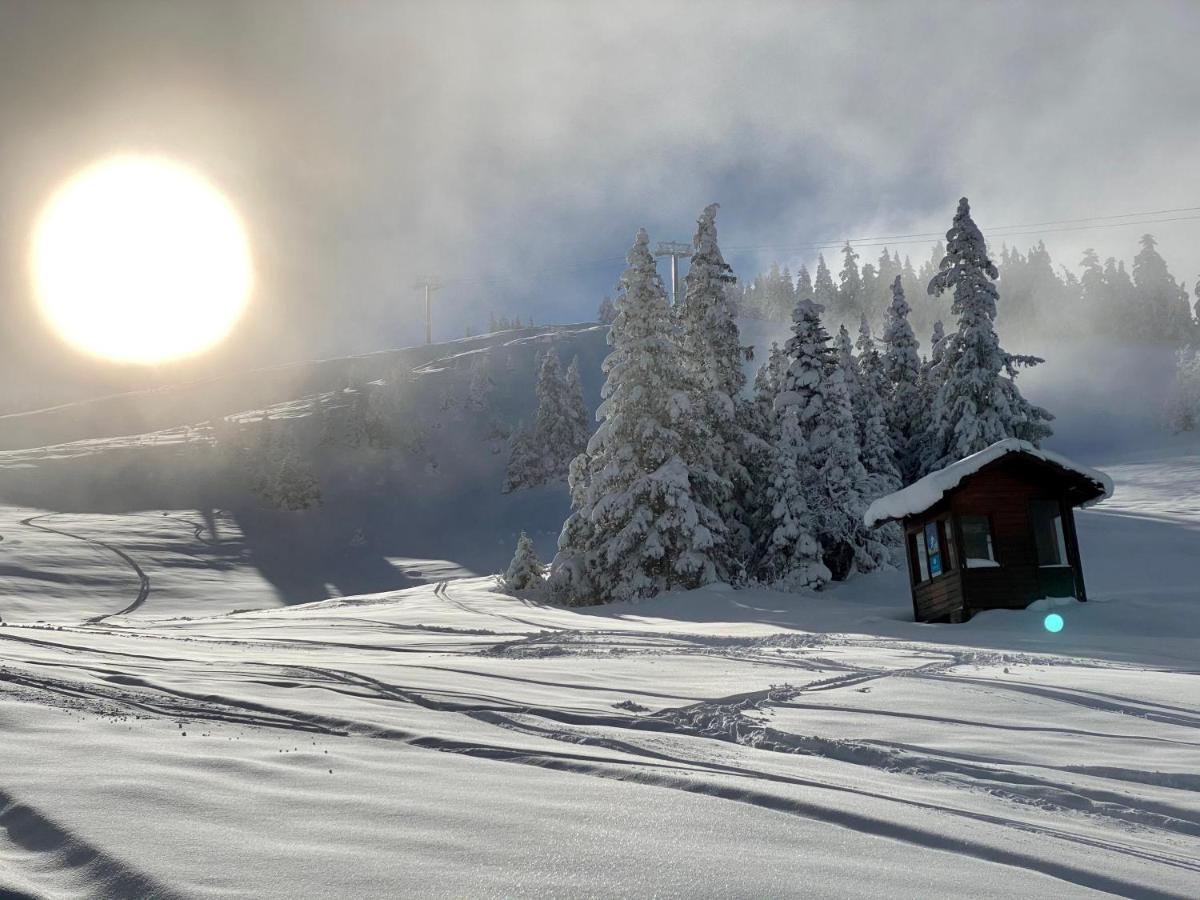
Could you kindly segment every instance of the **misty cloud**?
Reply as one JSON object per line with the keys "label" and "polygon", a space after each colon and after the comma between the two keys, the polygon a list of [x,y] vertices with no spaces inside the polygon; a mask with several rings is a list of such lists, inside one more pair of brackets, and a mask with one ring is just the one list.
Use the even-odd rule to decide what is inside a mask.
{"label": "misty cloud", "polygon": [[[968,194],[981,227],[1199,204],[1188,192],[1200,144],[1200,80],[1194,76],[1194,41],[1200,15],[1193,4],[883,3],[287,3],[201,4],[142,3],[0,4],[0,208],[6,341],[53,350],[50,371],[91,372],[39,331],[22,270],[27,226],[45,192],[79,165],[119,149],[152,149],[193,164],[220,183],[247,215],[260,265],[261,292],[244,334],[213,360],[258,361],[373,349],[420,340],[413,277],[428,272],[455,279],[441,296],[436,335],[447,339],[484,324],[490,310],[548,321],[586,320],[615,281],[633,232],[643,224],[656,239],[688,239],[699,210],[718,199],[722,240],[738,273],[748,276],[775,259],[793,264],[816,256],[802,245],[834,237],[945,230],[959,195]],[[1143,226],[1045,235],[1056,262],[1074,266],[1084,245],[1129,259]],[[1192,280],[1200,264],[1195,221],[1150,226],[1176,275]],[[899,249],[923,259],[927,241]]]}

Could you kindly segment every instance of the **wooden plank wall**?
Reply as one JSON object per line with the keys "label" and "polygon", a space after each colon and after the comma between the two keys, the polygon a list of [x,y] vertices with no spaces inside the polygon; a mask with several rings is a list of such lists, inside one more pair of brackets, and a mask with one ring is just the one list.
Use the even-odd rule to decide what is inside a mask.
{"label": "wooden plank wall", "polygon": [[[1017,460],[984,471],[968,481],[949,500],[955,515],[988,514],[991,518],[993,543],[1000,567],[965,570],[964,592],[968,611],[991,608],[1021,609],[1044,594],[1039,571],[1036,547],[1029,518],[1029,502],[1036,498],[1063,498],[1066,492],[1065,485],[1044,472],[1026,465]],[[1074,529],[1067,530],[1069,544],[1075,539]],[[1073,548],[1068,547],[1069,558],[1078,559]]]}
{"label": "wooden plank wall", "polygon": [[914,586],[913,592],[918,621],[934,621],[949,617],[962,610],[964,597],[961,570],[956,569],[940,577]]}

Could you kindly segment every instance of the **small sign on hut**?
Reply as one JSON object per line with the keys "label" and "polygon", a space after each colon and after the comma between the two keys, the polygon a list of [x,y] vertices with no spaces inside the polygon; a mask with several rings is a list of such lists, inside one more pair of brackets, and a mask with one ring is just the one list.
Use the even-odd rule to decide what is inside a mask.
{"label": "small sign on hut", "polygon": [[868,528],[896,520],[904,529],[916,621],[964,621],[979,610],[999,608],[1022,609],[1041,597],[1070,597],[1087,600],[1073,513],[1074,508],[1093,505],[1113,493],[1109,476],[1017,439],[1006,439],[873,502],[864,516]]}

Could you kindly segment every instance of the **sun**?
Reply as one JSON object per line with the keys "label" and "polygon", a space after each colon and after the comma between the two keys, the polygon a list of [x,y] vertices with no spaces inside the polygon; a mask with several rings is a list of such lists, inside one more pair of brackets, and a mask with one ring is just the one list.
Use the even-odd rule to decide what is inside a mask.
{"label": "sun", "polygon": [[83,352],[115,362],[153,365],[192,356],[211,348],[228,334],[245,309],[253,286],[253,268],[246,230],[232,205],[217,188],[191,169],[162,157],[123,155],[96,162],[69,178],[48,200],[34,227],[30,260],[36,295],[44,316],[65,341]]}

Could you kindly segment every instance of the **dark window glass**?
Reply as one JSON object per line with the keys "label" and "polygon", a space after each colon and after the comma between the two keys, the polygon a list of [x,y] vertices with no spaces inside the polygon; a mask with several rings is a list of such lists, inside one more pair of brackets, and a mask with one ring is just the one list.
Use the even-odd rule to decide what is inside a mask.
{"label": "dark window glass", "polygon": [[968,568],[981,568],[993,566],[997,563],[992,536],[989,516],[968,515],[960,517],[960,526],[962,535],[964,566]]}
{"label": "dark window glass", "polygon": [[1057,500],[1033,500],[1030,504],[1030,515],[1037,551],[1039,566],[1064,566],[1068,565],[1061,507]]}
{"label": "dark window glass", "polygon": [[927,552],[929,577],[935,577],[943,573],[943,564],[939,534],[938,522],[931,522],[926,525],[924,530],[925,544]]}

